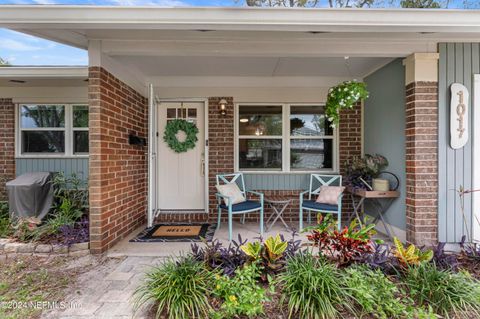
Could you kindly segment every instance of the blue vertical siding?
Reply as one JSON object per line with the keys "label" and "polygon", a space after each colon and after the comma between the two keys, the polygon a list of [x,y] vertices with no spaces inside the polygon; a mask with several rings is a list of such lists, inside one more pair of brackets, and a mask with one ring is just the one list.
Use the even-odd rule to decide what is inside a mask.
{"label": "blue vertical siding", "polygon": [[[438,200],[439,218],[438,223],[439,241],[453,243],[458,243],[467,232],[471,233],[472,221],[472,197],[467,195],[465,199],[465,222],[461,212],[460,201],[456,191],[461,186],[467,189],[471,189],[472,185],[472,128],[474,124],[472,121],[473,75],[480,73],[480,56],[479,43],[441,43],[439,47],[440,60],[439,65],[439,152],[439,195]],[[466,86],[470,94],[468,107],[470,115],[469,132],[469,140],[465,147],[455,150],[450,147],[449,121],[450,117],[450,86],[454,83],[460,83]]]}
{"label": "blue vertical siding", "polygon": [[18,158],[16,161],[16,176],[29,172],[64,172],[67,176],[76,173],[80,177],[84,179],[88,179],[89,167],[88,158]]}
{"label": "blue vertical siding", "polygon": [[245,173],[244,176],[245,180],[246,188],[252,190],[306,190],[309,186],[309,182],[310,174],[301,173],[295,174],[296,173],[284,174],[274,174],[276,173],[269,174],[263,173],[259,174],[251,173]]}

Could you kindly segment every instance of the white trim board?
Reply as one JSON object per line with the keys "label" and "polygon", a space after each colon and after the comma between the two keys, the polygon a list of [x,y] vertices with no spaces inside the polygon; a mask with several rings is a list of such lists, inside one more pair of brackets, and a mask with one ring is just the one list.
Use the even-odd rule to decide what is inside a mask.
{"label": "white trim board", "polygon": [[[474,87],[472,109],[473,123],[472,149],[473,161],[472,186],[473,190],[480,190],[480,115],[480,74],[474,74]],[[480,242],[480,192],[475,192],[471,194],[473,196],[472,201],[472,237],[475,242]]]}
{"label": "white trim board", "polygon": [[24,66],[20,67],[17,66],[1,67],[0,70],[0,78],[9,78],[13,77],[18,78],[41,78],[39,79],[51,78],[55,79],[60,78],[65,78],[70,79],[74,78],[87,79],[88,77],[88,66],[65,66],[37,67],[33,66],[29,67]]}
{"label": "white trim board", "polygon": [[480,32],[480,11],[476,10],[377,9],[331,8],[263,8],[241,7],[184,7],[170,8],[150,6],[111,6],[45,5],[41,6],[31,5],[4,5],[0,11],[0,26],[8,28],[27,29],[53,29],[60,30],[80,28],[104,28],[108,26],[119,29],[126,28],[204,30],[208,29],[237,30],[251,31],[256,30],[274,31],[283,30],[293,31],[356,32],[386,32],[390,31],[403,32]]}

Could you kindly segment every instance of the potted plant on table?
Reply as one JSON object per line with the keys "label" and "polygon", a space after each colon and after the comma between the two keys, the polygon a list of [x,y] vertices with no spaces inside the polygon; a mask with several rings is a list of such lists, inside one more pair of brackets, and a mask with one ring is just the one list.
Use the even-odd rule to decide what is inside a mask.
{"label": "potted plant on table", "polygon": [[379,176],[383,169],[388,166],[388,160],[384,156],[377,154],[374,155],[366,154],[363,158],[357,157],[354,158],[346,164],[347,170],[346,185],[353,189],[363,189],[372,190],[373,180]]}

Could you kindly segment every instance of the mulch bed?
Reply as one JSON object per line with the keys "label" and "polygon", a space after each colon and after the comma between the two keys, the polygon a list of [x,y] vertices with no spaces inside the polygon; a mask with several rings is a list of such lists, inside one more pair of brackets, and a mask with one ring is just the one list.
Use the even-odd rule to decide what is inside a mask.
{"label": "mulch bed", "polygon": [[459,268],[462,269],[466,270],[475,278],[479,280],[480,280],[480,258],[478,259],[469,258],[465,256],[460,255],[458,259],[459,263]]}

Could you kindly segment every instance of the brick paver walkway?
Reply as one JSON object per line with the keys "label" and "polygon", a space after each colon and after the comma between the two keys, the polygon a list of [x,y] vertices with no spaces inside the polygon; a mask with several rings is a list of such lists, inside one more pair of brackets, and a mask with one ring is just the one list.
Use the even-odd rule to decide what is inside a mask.
{"label": "brick paver walkway", "polygon": [[146,271],[150,267],[160,263],[163,259],[156,257],[127,257],[123,260],[114,260],[110,259],[104,266],[96,267],[90,271],[85,273],[80,276],[77,289],[67,296],[66,301],[78,306],[63,310],[51,311],[43,314],[42,318],[51,319],[56,319],[60,318],[65,319],[132,319],[130,318],[140,319],[145,318],[145,311],[133,312],[132,301],[132,296],[134,291],[138,286]]}

